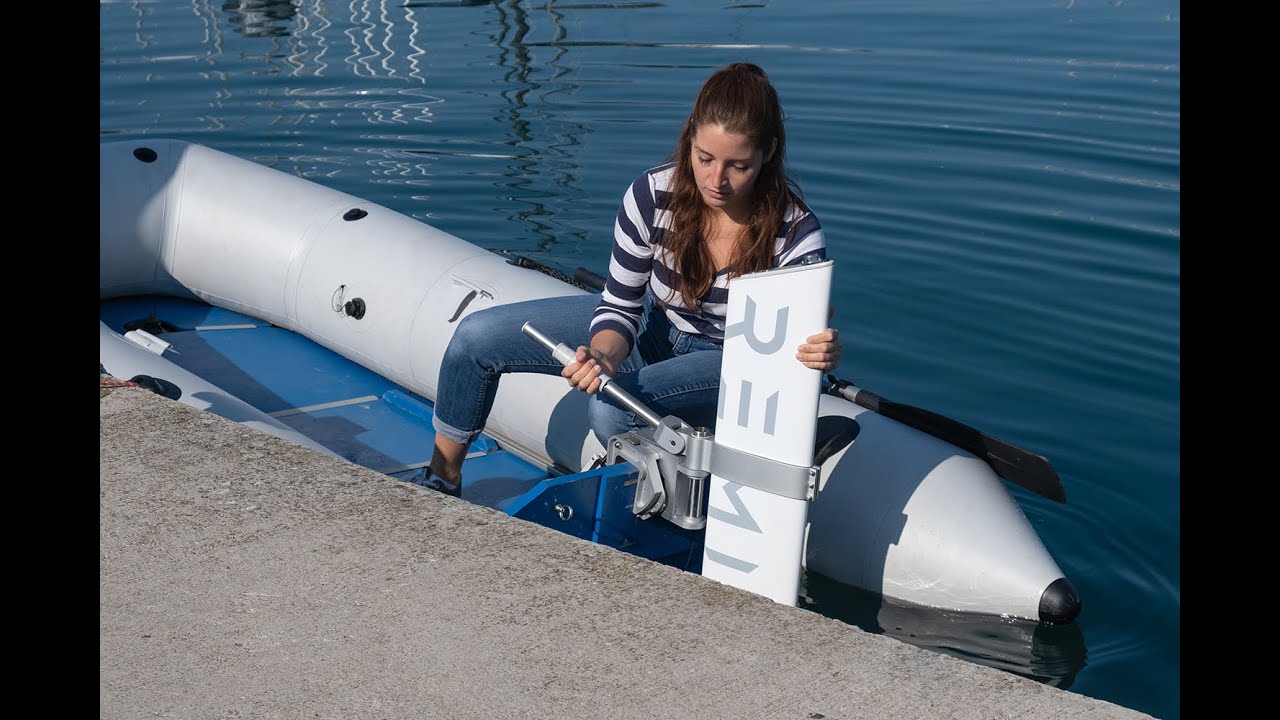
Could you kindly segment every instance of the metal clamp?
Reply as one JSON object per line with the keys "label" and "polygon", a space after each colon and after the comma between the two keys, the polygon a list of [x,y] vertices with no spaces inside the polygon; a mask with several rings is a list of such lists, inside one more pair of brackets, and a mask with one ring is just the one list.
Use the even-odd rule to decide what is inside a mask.
{"label": "metal clamp", "polygon": [[715,475],[741,485],[784,497],[802,500],[812,500],[816,494],[820,469],[817,465],[798,466],[751,454],[716,442],[711,455],[711,472]]}

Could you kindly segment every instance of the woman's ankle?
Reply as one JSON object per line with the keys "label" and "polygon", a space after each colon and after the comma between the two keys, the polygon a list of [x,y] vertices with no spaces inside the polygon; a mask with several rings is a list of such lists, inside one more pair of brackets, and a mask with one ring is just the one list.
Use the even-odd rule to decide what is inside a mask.
{"label": "woman's ankle", "polygon": [[460,483],[461,470],[468,446],[437,434],[434,444],[433,453],[427,469],[434,474],[450,483],[455,485]]}
{"label": "woman's ankle", "polygon": [[442,457],[440,453],[436,453],[432,458],[426,469],[431,473],[453,485],[460,485],[461,477],[461,458],[455,462],[446,457]]}
{"label": "woman's ankle", "polygon": [[461,475],[460,471],[451,472],[446,469],[438,469],[430,465],[427,469],[429,473],[454,486],[460,485],[461,481]]}

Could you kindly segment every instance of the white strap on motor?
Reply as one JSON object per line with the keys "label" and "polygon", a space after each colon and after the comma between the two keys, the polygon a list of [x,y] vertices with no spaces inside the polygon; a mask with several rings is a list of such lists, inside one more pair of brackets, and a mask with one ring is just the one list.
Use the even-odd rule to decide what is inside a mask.
{"label": "white strap on motor", "polygon": [[801,500],[811,500],[815,496],[820,468],[814,465],[800,466],[779,462],[717,443],[711,455],[710,470],[713,475],[725,478],[734,478],[739,484],[776,495]]}

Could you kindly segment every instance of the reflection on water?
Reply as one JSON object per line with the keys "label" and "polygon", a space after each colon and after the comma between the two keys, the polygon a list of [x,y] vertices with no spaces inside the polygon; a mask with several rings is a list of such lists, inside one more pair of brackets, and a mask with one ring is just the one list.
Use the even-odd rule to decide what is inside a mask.
{"label": "reflection on water", "polygon": [[[332,177],[351,161],[334,154],[289,155],[290,137],[305,136],[328,126],[344,127],[354,154],[372,168],[373,182],[409,190],[409,199],[427,204],[431,173],[438,160],[503,160],[505,167],[489,174],[510,204],[496,210],[532,235],[517,249],[544,252],[559,244],[582,245],[588,233],[579,226],[556,220],[557,212],[546,200],[569,206],[581,195],[578,155],[591,128],[547,100],[554,95],[572,95],[578,88],[572,68],[561,64],[570,47],[562,13],[551,4],[532,12],[522,0],[398,4],[389,0],[232,0],[216,5],[207,0],[193,0],[188,8],[198,22],[197,62],[197,82],[187,87],[203,96],[206,113],[193,101],[189,118],[200,123],[194,133],[236,131],[243,123],[270,113],[269,127],[259,131],[281,148],[266,161],[306,177]],[[425,39],[428,10],[455,8],[454,21],[466,27],[470,42],[494,49],[484,66],[456,61],[430,63]],[[141,47],[149,47],[156,35],[155,9],[135,2],[136,36]],[[447,96],[434,88],[455,88],[447,129],[423,127],[438,123]],[[503,101],[487,121],[471,116],[473,105],[495,110],[488,97]],[[157,54],[144,57],[148,63],[164,64],[181,57]],[[408,212],[419,220],[433,220],[429,212]],[[193,129],[178,128],[177,136],[192,135]],[[496,128],[503,135],[485,137]],[[156,74],[147,81],[169,79]]]}
{"label": "reflection on water", "polygon": [[1081,628],[1076,623],[1057,625],[989,616],[951,612],[913,606],[888,600],[879,595],[840,584],[820,575],[807,573],[803,575],[800,606],[856,626],[868,632],[887,635],[919,647],[1006,671],[1065,690],[1071,686],[1077,674],[1087,663],[1087,652]]}
{"label": "reflection on water", "polygon": [[223,3],[222,9],[229,15],[232,26],[239,32],[248,37],[285,36],[290,33],[289,23],[283,22],[293,18],[297,13],[297,3],[302,0],[230,0]]}
{"label": "reflection on water", "polygon": [[[208,0],[192,0],[191,10],[203,25],[207,62],[223,56],[226,44],[226,27],[247,38],[280,38],[266,54],[247,54],[248,59],[261,61],[273,73],[286,73],[293,76],[323,77],[338,69],[360,78],[413,78],[424,81],[423,59],[426,52],[421,46],[422,25],[412,6],[399,6],[384,0],[352,0],[344,5],[316,0],[233,0],[222,4],[226,20],[213,9]],[[138,6],[138,38],[142,41],[150,34],[144,27],[146,18],[151,12]]]}
{"label": "reflection on water", "polygon": [[[572,77],[571,69],[561,66],[560,61],[568,51],[565,45],[567,32],[562,22],[563,16],[549,3],[545,9],[553,31],[551,43],[552,54],[545,64],[551,75],[545,83],[536,82],[532,53],[526,42],[530,29],[528,13],[519,0],[496,5],[501,32],[493,41],[499,49],[498,66],[505,69],[502,95],[509,103],[508,109],[494,118],[498,126],[511,126],[512,136],[508,141],[516,151],[506,174],[508,185],[523,206],[508,218],[533,231],[537,239],[534,251],[545,252],[566,239],[563,229],[549,222],[554,213],[538,197],[554,197],[558,203],[570,202],[583,193],[577,187],[576,156],[564,149],[581,146],[590,128],[583,124],[555,116],[552,105],[540,100],[553,93],[572,93],[578,85],[564,80]],[[552,172],[550,183],[553,190],[538,190],[531,179],[548,166]],[[527,116],[532,111],[540,128],[554,124],[564,129],[544,137],[533,133],[533,124]],[[586,232],[580,229],[567,234],[579,242],[586,241]]]}

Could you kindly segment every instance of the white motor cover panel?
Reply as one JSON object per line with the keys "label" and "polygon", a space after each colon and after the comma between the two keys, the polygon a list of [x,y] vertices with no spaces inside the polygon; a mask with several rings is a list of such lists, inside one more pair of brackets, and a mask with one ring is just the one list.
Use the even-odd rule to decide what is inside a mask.
{"label": "white motor cover panel", "polygon": [[812,466],[822,371],[806,368],[796,357],[798,346],[826,327],[833,263],[829,261],[742,275],[730,282],[719,400],[709,495],[703,566],[704,576],[769,597],[780,603],[796,605],[803,558],[808,499],[776,494],[756,487],[761,477],[723,477],[715,473],[724,448],[761,458],[744,474],[758,476],[776,473],[770,462],[805,468]]}

